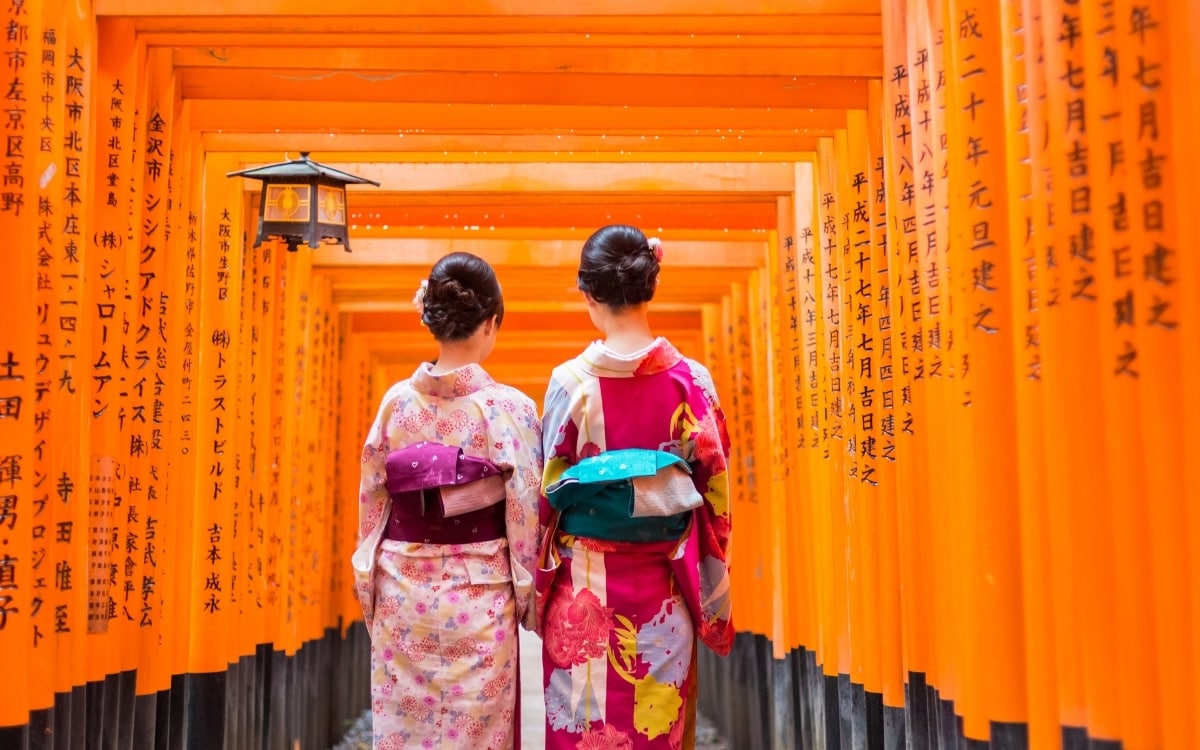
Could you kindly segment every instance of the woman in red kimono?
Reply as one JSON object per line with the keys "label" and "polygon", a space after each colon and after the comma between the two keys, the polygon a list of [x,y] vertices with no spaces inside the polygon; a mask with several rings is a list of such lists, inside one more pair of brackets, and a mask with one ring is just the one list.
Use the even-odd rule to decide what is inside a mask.
{"label": "woman in red kimono", "polygon": [[670,342],[651,333],[646,311],[657,285],[663,248],[636,228],[618,225],[599,229],[583,246],[577,284],[587,299],[589,316],[605,337],[553,371],[546,397],[542,424],[545,460],[543,522],[552,529],[543,549],[538,574],[539,613],[542,626],[547,748],[591,749],[680,748],[693,745],[696,690],[696,637],[722,655],[729,652],[733,640],[727,559],[730,530],[727,432],[711,376],[704,366],[683,356]]}

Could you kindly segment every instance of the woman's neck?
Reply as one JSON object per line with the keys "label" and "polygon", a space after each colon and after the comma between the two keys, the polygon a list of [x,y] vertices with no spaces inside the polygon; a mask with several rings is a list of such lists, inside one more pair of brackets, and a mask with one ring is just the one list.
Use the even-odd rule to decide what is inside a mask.
{"label": "woman's neck", "polygon": [[438,357],[431,370],[432,375],[441,375],[468,365],[482,363],[481,348],[468,341],[439,343]]}
{"label": "woman's neck", "polygon": [[646,305],[639,305],[616,311],[608,311],[600,326],[605,336],[604,343],[610,350],[622,354],[629,354],[642,350],[656,341],[648,323]]}

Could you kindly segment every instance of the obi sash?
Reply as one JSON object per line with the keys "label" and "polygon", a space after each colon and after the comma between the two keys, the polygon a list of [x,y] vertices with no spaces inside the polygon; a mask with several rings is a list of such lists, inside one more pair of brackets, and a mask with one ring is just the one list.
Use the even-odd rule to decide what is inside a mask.
{"label": "obi sash", "polygon": [[392,500],[384,537],[389,540],[438,544],[465,544],[501,538],[505,535],[505,489],[504,472],[495,464],[485,459],[465,455],[462,449],[435,443],[423,442],[390,452],[386,460],[386,479],[384,484]]}
{"label": "obi sash", "polygon": [[680,457],[663,451],[640,449],[622,449],[605,452],[582,460],[565,470],[560,480],[546,488],[546,496],[552,508],[560,512],[559,528],[563,533],[613,541],[648,542],[676,540],[683,536],[692,517],[691,511],[703,504],[703,498],[695,489],[689,465]]}
{"label": "obi sash", "polygon": [[690,466],[674,454],[650,450],[632,449],[609,451],[581,461],[564,471],[561,479],[545,489],[545,494],[554,511],[541,551],[535,577],[538,628],[542,628],[548,597],[561,565],[558,537],[560,533],[616,541],[677,541],[667,556],[699,638],[717,653],[727,655],[732,647],[733,630],[727,609],[729,583],[728,569],[711,528],[711,515],[705,511],[704,500],[692,483]]}

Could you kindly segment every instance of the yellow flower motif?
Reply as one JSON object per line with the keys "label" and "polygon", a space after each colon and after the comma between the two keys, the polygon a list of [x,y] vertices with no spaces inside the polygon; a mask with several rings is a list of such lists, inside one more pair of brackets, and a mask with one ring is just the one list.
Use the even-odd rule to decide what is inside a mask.
{"label": "yellow flower motif", "polygon": [[673,414],[671,420],[671,424],[678,427],[680,436],[680,452],[685,461],[693,460],[695,449],[695,437],[700,428],[699,421],[695,416],[689,404],[685,403],[680,404]]}
{"label": "yellow flower motif", "polygon": [[[620,623],[619,627],[614,628],[613,632],[617,639],[618,647],[616,654],[610,651],[610,656],[618,672],[626,681],[634,682],[631,673],[635,665],[637,654],[637,631],[631,620],[622,615],[615,615],[615,619]],[[619,657],[621,664],[615,664]]]}
{"label": "yellow flower motif", "polygon": [[658,683],[652,675],[648,675],[634,683],[635,692],[634,707],[634,725],[636,730],[650,739],[667,734],[677,719],[682,705],[682,699],[679,689],[672,685]]}
{"label": "yellow flower motif", "polygon": [[543,486],[548,486],[561,479],[562,475],[570,466],[570,461],[565,457],[561,456],[557,456],[545,462],[543,477]]}
{"label": "yellow flower motif", "polygon": [[712,506],[715,514],[720,516],[729,514],[728,500],[729,501],[727,489],[728,483],[724,481],[726,472],[721,472],[714,475],[709,479],[707,491],[705,497]]}

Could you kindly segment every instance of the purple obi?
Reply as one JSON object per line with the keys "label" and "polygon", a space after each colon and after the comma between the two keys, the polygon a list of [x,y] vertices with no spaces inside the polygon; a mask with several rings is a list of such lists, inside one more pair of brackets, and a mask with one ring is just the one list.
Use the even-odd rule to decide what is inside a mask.
{"label": "purple obi", "polygon": [[392,540],[436,544],[465,544],[496,539],[505,536],[505,472],[495,464],[485,459],[464,455],[462,449],[436,443],[423,442],[391,452],[387,457],[385,486],[393,500],[384,538]]}

